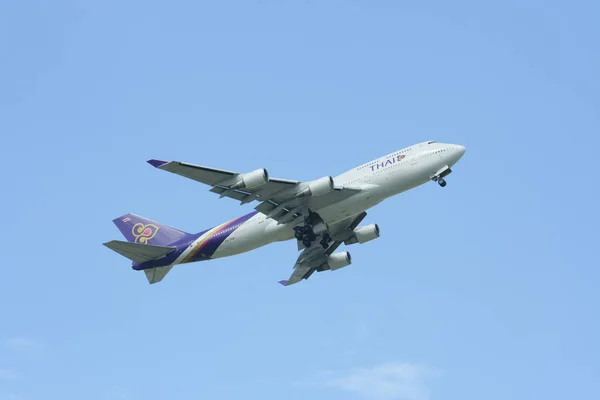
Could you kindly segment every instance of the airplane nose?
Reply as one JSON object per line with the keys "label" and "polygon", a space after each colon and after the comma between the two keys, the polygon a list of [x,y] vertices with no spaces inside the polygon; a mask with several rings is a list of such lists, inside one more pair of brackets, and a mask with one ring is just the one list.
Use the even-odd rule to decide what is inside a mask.
{"label": "airplane nose", "polygon": [[453,165],[461,159],[466,150],[464,146],[452,144],[448,146],[448,150],[449,150],[443,158],[449,163],[447,164],[451,166]]}

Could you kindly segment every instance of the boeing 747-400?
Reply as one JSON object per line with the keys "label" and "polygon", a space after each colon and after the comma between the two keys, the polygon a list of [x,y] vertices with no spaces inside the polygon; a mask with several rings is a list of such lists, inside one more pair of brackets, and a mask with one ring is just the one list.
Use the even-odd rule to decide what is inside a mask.
{"label": "boeing 747-400", "polygon": [[465,152],[464,146],[427,141],[408,147],[354,168],[335,177],[327,176],[309,182],[272,178],[264,168],[247,173],[239,173],[174,161],[148,160],[152,166],[211,186],[210,192],[239,201],[243,204],[258,202],[253,212],[199,233],[191,234],[169,227],[133,214],[127,214],[113,221],[128,241],[111,241],[103,244],[133,261],[132,269],[144,271],[150,284],[161,281],[175,265],[230,256],[250,251],[277,241],[296,240],[301,252],[288,279],[279,282],[287,286],[308,278],[316,271],[337,270],[351,264],[351,255],[346,251],[335,252],[340,245],[362,244],[380,237],[380,230],[377,224],[358,226],[366,216],[367,210],[388,198],[431,181],[446,187],[446,177]]}

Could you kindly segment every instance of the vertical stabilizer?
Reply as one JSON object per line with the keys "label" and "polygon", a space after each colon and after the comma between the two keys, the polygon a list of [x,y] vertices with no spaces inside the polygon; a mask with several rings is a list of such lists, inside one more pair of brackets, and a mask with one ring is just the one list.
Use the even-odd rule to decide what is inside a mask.
{"label": "vertical stabilizer", "polygon": [[190,235],[187,233],[131,213],[112,220],[114,223],[128,241],[133,243],[157,245],[162,246],[170,244],[180,240]]}

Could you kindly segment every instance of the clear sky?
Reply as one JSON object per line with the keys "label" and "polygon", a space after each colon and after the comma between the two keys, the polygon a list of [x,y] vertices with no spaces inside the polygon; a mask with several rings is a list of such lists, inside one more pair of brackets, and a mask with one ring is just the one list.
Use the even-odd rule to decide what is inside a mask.
{"label": "clear sky", "polygon": [[[598,212],[600,105],[600,6],[597,1],[231,1],[4,1],[0,2],[0,182],[2,273],[0,280],[0,400],[73,399],[199,399],[552,400],[600,398]],[[295,242],[279,243],[236,257],[176,267],[161,284],[149,286],[143,274],[130,270],[130,262],[102,246],[105,241],[122,238],[111,219],[130,212],[194,233],[253,210],[212,194],[203,185],[155,169],[144,162],[149,158],[172,159],[243,172],[265,167],[273,177],[308,180],[337,173],[425,139],[465,145],[468,150],[443,189],[432,183],[386,201],[370,211],[365,223],[379,223],[383,237],[367,244],[352,246],[353,265],[340,271],[316,274],[299,284],[285,288],[276,282],[289,276],[297,254]]]}

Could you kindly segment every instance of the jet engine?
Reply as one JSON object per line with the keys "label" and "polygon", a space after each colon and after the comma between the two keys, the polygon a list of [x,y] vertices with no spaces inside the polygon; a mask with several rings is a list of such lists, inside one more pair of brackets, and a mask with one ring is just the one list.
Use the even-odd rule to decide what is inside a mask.
{"label": "jet engine", "polygon": [[348,245],[357,243],[361,244],[375,239],[380,236],[380,232],[379,228],[377,224],[371,224],[365,226],[359,227],[354,230],[354,234],[350,238],[345,241],[345,244]]}
{"label": "jet engine", "polygon": [[265,184],[269,181],[269,175],[266,169],[263,168],[247,173],[241,175],[241,179],[234,186],[234,188],[246,188],[250,189],[255,188],[261,186]]}
{"label": "jet engine", "polygon": [[329,256],[326,262],[328,269],[332,270],[336,270],[347,266],[351,264],[351,256],[349,252],[343,251],[345,252],[341,252],[335,253]]}
{"label": "jet engine", "polygon": [[308,184],[308,195],[313,196],[320,196],[328,193],[334,189],[334,181],[331,176],[327,176],[313,181]]}

